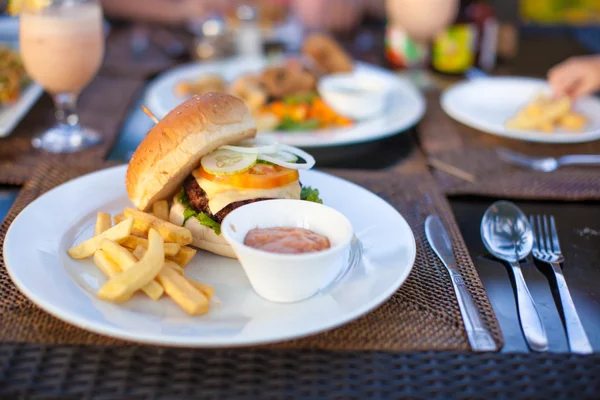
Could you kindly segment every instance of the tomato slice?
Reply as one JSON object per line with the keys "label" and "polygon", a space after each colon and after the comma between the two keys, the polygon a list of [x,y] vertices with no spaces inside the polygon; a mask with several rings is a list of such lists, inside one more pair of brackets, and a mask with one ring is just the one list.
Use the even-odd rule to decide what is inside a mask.
{"label": "tomato slice", "polygon": [[221,183],[241,188],[254,189],[268,189],[280,187],[287,185],[299,179],[299,174],[297,170],[285,168],[277,165],[273,165],[258,163],[248,170],[240,174],[224,175],[214,175],[207,172],[201,167],[198,170],[199,174],[204,178],[213,182]]}

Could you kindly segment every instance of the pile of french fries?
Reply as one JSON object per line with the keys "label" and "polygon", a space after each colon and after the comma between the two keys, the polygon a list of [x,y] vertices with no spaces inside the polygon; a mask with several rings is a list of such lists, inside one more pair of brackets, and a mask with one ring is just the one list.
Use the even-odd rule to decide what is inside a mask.
{"label": "pile of french fries", "polygon": [[119,303],[129,300],[136,292],[140,291],[155,301],[160,299],[164,293],[190,315],[200,315],[208,312],[210,300],[215,291],[211,286],[192,280],[184,275],[184,268],[196,254],[196,250],[188,246],[192,241],[191,232],[187,229],[168,222],[168,205],[166,201],[155,202],[151,215],[128,207],[120,214],[114,216],[114,227],[111,221],[111,215],[103,212],[97,214],[94,236],[68,250],[69,256],[74,259],[82,259],[93,257],[94,262],[109,280],[96,293],[103,300]]}
{"label": "pile of french fries", "polygon": [[554,99],[544,95],[540,95],[520,110],[515,117],[506,122],[506,127],[511,129],[526,130],[532,130],[551,133],[558,128],[573,132],[581,132],[587,123],[587,117],[572,111],[572,100],[567,97],[563,97]]}

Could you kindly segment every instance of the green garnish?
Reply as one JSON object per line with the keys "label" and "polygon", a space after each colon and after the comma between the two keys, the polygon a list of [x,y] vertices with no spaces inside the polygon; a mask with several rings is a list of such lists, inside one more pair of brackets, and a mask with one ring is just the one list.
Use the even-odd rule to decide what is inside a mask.
{"label": "green garnish", "polygon": [[318,98],[318,94],[314,92],[310,93],[307,93],[288,96],[283,99],[283,102],[288,105],[310,104],[311,103],[317,98]]}
{"label": "green garnish", "polygon": [[188,197],[184,187],[181,187],[178,197],[179,202],[183,204],[186,208],[191,208],[191,204]]}
{"label": "green garnish", "polygon": [[257,160],[257,164],[273,165],[276,165],[273,163],[268,161],[262,160]]}
{"label": "green garnish", "polygon": [[221,233],[221,225],[204,213],[199,213],[194,217],[203,225],[212,228],[215,233],[215,234],[220,235]]}
{"label": "green garnish", "polygon": [[195,211],[192,207],[186,192],[184,188],[182,187],[178,196],[178,199],[186,208],[183,213],[184,219],[182,226],[184,226],[188,219],[193,217],[197,219],[201,223],[199,224],[212,228],[216,235],[220,235],[221,231],[221,225],[204,213]]}
{"label": "green garnish", "polygon": [[319,127],[320,121],[316,119],[311,119],[300,122],[294,120],[288,117],[284,117],[284,118],[277,128],[279,130],[290,131],[294,131],[313,130]]}
{"label": "green garnish", "polygon": [[319,194],[319,190],[317,189],[313,189],[313,188],[309,186],[303,187],[305,186],[301,187],[301,200],[309,201],[321,204],[323,204],[323,202],[321,198],[320,200]]}
{"label": "green garnish", "polygon": [[182,226],[185,225],[185,224],[189,218],[194,217],[197,215],[197,212],[194,210],[190,208],[186,208],[183,214],[184,218],[184,220]]}

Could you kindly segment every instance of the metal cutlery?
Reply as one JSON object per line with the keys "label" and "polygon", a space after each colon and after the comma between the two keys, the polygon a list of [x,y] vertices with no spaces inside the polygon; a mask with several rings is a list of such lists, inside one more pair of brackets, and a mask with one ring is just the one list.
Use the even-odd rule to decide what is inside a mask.
{"label": "metal cutlery", "polygon": [[572,352],[583,354],[591,354],[593,350],[588,338],[582,325],[562,271],[561,265],[564,261],[564,257],[561,250],[554,217],[543,215],[530,215],[529,218],[534,233],[533,240],[533,256],[538,260],[549,264],[552,268],[556,281],[564,315],[564,319],[568,342]]}
{"label": "metal cutlery", "polygon": [[546,351],[548,347],[547,335],[539,313],[523,276],[519,261],[529,256],[533,246],[533,234],[529,223],[524,213],[514,204],[506,201],[497,201],[486,210],[481,223],[481,236],[484,244],[488,251],[497,258],[506,262],[511,266],[515,281],[517,306],[520,322],[525,338],[530,348],[535,351]]}
{"label": "metal cutlery", "polygon": [[498,349],[490,333],[482,319],[459,271],[453,255],[452,245],[448,234],[439,216],[435,215],[429,215],[425,222],[425,231],[427,239],[430,245],[447,269],[450,276],[457,299],[470,345],[473,351],[483,352],[484,351],[497,351]]}
{"label": "metal cutlery", "polygon": [[586,165],[591,166],[596,165],[600,165],[600,155],[587,155],[583,154],[579,155],[567,155],[556,158],[550,157],[531,157],[503,148],[498,148],[496,152],[500,158],[512,164],[524,167],[530,169],[543,172],[552,172],[563,166],[570,165]]}

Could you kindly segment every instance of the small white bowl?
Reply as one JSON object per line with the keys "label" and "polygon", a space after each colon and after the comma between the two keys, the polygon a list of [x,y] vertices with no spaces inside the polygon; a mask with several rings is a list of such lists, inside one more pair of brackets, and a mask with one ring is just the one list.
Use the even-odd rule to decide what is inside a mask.
{"label": "small white bowl", "polygon": [[[243,267],[255,291],[265,299],[276,302],[293,302],[307,299],[329,284],[341,273],[348,263],[353,230],[350,222],[343,214],[329,207],[312,202],[297,200],[267,200],[249,204],[234,210],[222,221],[222,235],[232,247]],[[244,239],[251,228],[296,227],[310,230],[329,239],[331,247],[323,251],[299,254],[284,254],[268,252],[244,245]]]}
{"label": "small white bowl", "polygon": [[334,74],[321,78],[318,84],[318,90],[320,95],[328,105],[338,113],[350,118],[357,120],[369,119],[383,113],[388,102],[390,90],[388,86],[390,81],[375,75],[370,75],[354,72],[345,74]]}

